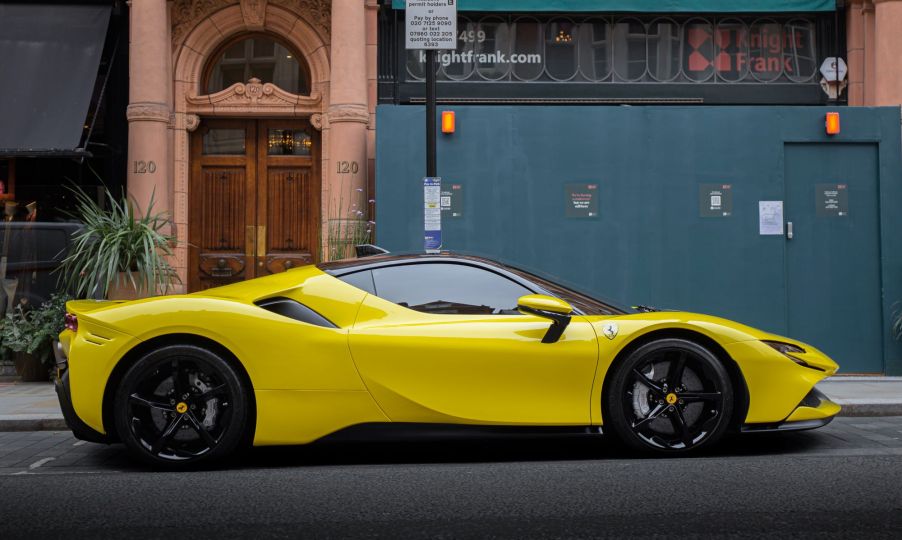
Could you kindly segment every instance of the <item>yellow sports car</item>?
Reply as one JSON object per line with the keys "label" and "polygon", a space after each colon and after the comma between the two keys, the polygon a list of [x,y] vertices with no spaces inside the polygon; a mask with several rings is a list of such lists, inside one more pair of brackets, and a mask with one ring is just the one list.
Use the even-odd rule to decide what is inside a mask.
{"label": "yellow sports car", "polygon": [[488,432],[531,431],[610,433],[632,448],[653,453],[678,454],[711,446],[728,431],[808,429],[826,425],[841,409],[813,387],[839,368],[829,357],[809,345],[716,317],[642,307],[625,308],[601,301],[520,270],[481,258],[444,253],[432,255],[382,255],[302,267],[282,273],[186,295],[165,296],[121,303],[87,300],[69,301],[65,331],[60,336],[57,389],[66,420],[77,437],[96,442],[123,441],[135,456],[157,466],[180,467],[220,459],[247,445],[305,444],[332,434],[381,433],[382,428]]}

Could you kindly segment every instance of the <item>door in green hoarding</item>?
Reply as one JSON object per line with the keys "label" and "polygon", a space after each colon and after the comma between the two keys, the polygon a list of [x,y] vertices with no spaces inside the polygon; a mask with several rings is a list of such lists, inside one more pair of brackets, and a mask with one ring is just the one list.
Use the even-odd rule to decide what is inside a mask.
{"label": "door in green hoarding", "polygon": [[877,144],[786,144],[785,149],[785,230],[787,277],[788,335],[816,346],[838,362],[842,373],[879,373],[883,371],[882,346],[882,311],[879,285],[880,281],[878,166]]}

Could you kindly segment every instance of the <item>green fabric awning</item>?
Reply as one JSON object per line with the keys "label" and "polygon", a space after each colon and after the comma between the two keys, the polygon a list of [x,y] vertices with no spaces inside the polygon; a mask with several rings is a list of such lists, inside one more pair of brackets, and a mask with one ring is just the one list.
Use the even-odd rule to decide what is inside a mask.
{"label": "green fabric awning", "polygon": [[[835,10],[836,5],[835,0],[663,0],[458,0],[458,11],[541,12],[638,12],[661,13],[697,13],[701,12],[722,13],[753,13],[822,12]],[[406,0],[392,0],[392,6],[396,9],[405,9]]]}

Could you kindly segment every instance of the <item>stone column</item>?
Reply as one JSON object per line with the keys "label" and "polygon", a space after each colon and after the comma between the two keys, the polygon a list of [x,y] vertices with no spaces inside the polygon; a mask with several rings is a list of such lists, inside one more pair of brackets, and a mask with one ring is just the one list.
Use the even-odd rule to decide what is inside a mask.
{"label": "stone column", "polygon": [[898,66],[899,52],[902,48],[902,0],[874,0],[875,8],[875,34],[874,53],[875,63],[874,78],[875,82],[874,93],[874,105],[881,106],[899,106],[902,102],[902,71]]}
{"label": "stone column", "polygon": [[140,209],[145,210],[153,195],[155,212],[170,210],[169,199],[171,170],[168,126],[171,113],[171,50],[167,0],[132,0],[130,4],[129,85],[129,103],[126,113],[129,124],[127,188],[129,195],[134,198]]}
{"label": "stone column", "polygon": [[331,18],[331,71],[328,114],[329,130],[329,159],[326,172],[328,197],[326,220],[332,223],[354,217],[359,210],[365,222],[368,196],[366,192],[367,166],[367,126],[370,118],[367,103],[366,24],[366,0],[333,0]]}

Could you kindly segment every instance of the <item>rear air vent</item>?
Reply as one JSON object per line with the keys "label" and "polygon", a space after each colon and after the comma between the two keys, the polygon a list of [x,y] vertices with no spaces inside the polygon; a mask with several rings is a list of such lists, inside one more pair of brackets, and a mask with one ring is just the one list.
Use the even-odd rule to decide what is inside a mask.
{"label": "rear air vent", "polygon": [[256,302],[257,306],[276,314],[309,324],[329,328],[337,328],[336,325],[313,310],[299,302],[289,298],[283,297],[275,297],[262,300]]}

